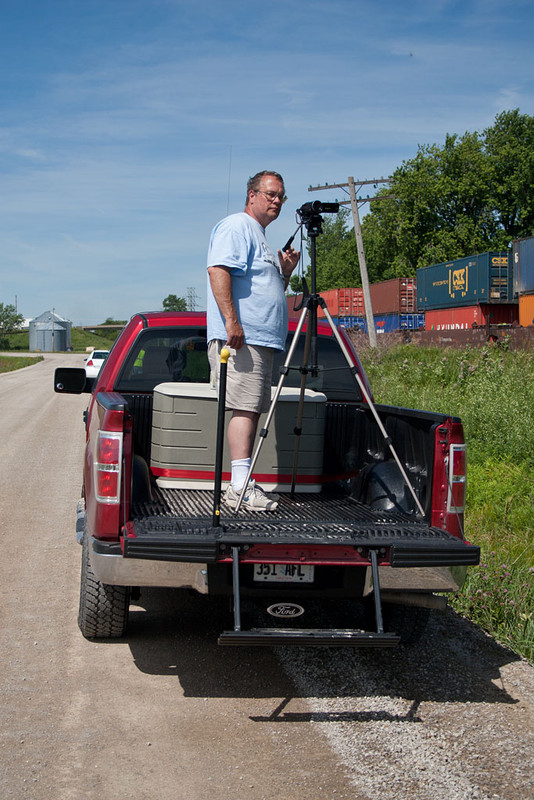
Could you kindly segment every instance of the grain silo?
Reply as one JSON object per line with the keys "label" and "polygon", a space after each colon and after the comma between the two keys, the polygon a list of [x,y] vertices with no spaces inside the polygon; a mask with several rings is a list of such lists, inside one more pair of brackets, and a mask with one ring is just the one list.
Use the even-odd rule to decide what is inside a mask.
{"label": "grain silo", "polygon": [[71,329],[72,325],[71,321],[62,318],[53,311],[46,311],[38,317],[30,321],[29,328],[29,347],[30,351],[44,352],[63,352],[71,349]]}

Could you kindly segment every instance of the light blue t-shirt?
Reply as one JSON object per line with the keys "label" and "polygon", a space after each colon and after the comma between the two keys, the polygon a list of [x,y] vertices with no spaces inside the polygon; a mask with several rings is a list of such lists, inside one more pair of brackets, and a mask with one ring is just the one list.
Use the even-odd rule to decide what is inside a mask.
{"label": "light blue t-shirt", "polygon": [[[223,266],[229,268],[232,276],[232,291],[238,317],[243,329],[246,343],[270,347],[281,350],[285,348],[288,326],[284,279],[278,257],[267,244],[264,227],[248,214],[243,212],[228,216],[218,223],[212,231],[208,253],[207,266]],[[218,339],[225,341],[227,337],[224,319],[213,296],[208,275],[207,310],[207,340]]]}

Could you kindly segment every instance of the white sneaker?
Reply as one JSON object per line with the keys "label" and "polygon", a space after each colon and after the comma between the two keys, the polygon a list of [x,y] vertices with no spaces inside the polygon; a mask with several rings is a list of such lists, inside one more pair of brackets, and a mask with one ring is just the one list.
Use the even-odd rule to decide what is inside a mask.
{"label": "white sneaker", "polygon": [[[259,485],[252,479],[249,483],[240,507],[246,507],[254,511],[271,511],[276,509],[278,505],[277,499],[277,495],[272,495],[271,499]],[[235,490],[231,483],[228,487],[223,500],[232,508],[236,508],[241,492]]]}

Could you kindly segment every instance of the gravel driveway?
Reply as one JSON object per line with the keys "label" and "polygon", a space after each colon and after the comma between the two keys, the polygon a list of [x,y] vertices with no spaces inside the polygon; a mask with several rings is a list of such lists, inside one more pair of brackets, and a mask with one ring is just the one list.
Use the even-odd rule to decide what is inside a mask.
{"label": "gravel driveway", "polygon": [[414,650],[221,648],[216,635],[227,626],[226,609],[202,597],[181,591],[145,590],[131,610],[131,622],[125,639],[115,642],[87,642],[76,626],[81,549],[75,539],[75,507],[80,494],[84,439],[82,417],[88,396],[63,397],[52,393],[53,367],[62,362],[80,364],[83,358],[56,355],[19,372],[0,375],[0,714],[1,726],[0,797],[12,800],[348,800],[523,800],[534,796],[533,771],[534,668],[449,611],[433,618],[425,642]]}

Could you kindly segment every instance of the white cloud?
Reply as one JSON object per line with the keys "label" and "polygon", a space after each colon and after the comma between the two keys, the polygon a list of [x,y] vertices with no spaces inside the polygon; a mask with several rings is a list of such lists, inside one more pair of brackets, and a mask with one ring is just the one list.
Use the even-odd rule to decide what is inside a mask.
{"label": "white cloud", "polygon": [[[51,67],[37,73],[37,65],[48,64],[49,51],[40,55],[36,18],[35,67],[25,66],[32,90],[17,91],[16,77],[24,72],[3,69],[13,82],[0,123],[0,230],[4,297],[17,294],[22,313],[35,316],[51,305],[50,296],[62,315],[92,322],[107,316],[126,317],[147,303],[152,307],[170,292],[183,296],[190,285],[204,298],[204,260],[210,228],[227,211],[242,209],[246,179],[260,168],[275,168],[283,173],[290,201],[268,235],[273,243],[286,241],[295,229],[293,210],[308,199],[308,185],[343,181],[350,175],[363,178],[390,174],[402,161],[415,155],[418,144],[442,141],[446,133],[481,130],[491,124],[496,112],[512,106],[533,114],[532,87],[526,78],[533,70],[531,47],[522,35],[533,15],[528,3],[468,2],[460,8],[450,0],[404,4],[387,0],[378,7],[370,0],[313,0],[304,7],[295,0],[276,0],[262,9],[240,0],[217,5],[208,20],[198,4],[138,0],[117,26],[98,39],[107,11],[104,3],[79,51],[55,52]],[[519,42],[512,48],[504,13],[509,6]],[[55,19],[58,35],[68,36],[65,20]],[[147,29],[137,26],[137,14]]]}

